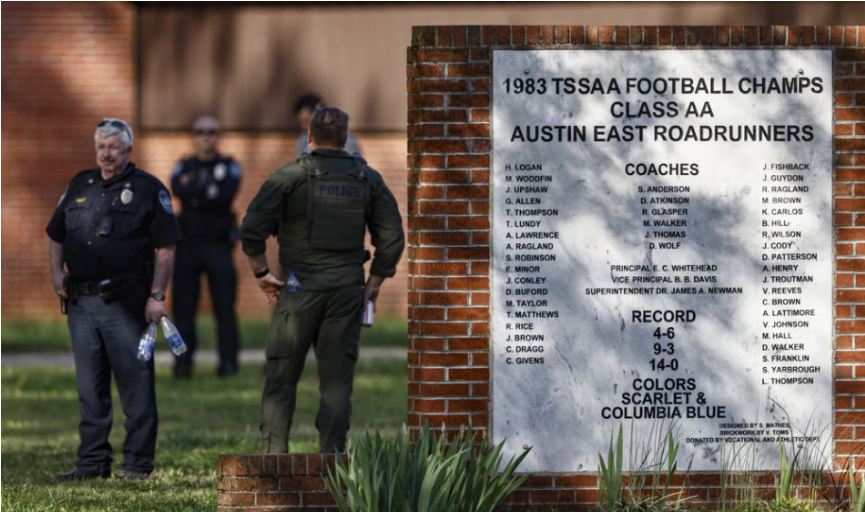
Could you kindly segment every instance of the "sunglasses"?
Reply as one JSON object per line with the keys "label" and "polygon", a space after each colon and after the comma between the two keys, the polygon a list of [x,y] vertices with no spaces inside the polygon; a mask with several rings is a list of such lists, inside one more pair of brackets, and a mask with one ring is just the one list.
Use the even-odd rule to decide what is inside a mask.
{"label": "sunglasses", "polygon": [[117,120],[104,119],[96,126],[99,128],[106,126],[111,126],[118,129],[122,130],[128,134],[131,135],[130,129],[126,124],[121,121]]}
{"label": "sunglasses", "polygon": [[218,130],[212,129],[196,129],[192,132],[196,135],[218,135]]}

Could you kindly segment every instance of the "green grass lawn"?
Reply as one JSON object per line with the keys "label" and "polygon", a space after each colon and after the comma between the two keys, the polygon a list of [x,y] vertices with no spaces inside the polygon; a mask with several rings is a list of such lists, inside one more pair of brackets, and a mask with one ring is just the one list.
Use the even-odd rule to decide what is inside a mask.
{"label": "green grass lawn", "polygon": [[[257,453],[260,395],[262,389],[261,364],[243,365],[238,379],[222,380],[203,372],[190,381],[175,382],[170,377],[170,366],[157,366],[157,387],[160,422],[155,472],[147,481],[127,482],[114,479],[61,484],[53,476],[74,467],[77,444],[78,407],[73,368],[41,367],[2,367],[2,508],[3,512],[24,511],[195,511],[216,510],[215,463],[218,454]],[[351,438],[368,429],[379,429],[386,435],[394,435],[406,418],[407,390],[407,370],[405,361],[390,359],[360,359],[355,382]],[[317,452],[318,436],[313,424],[318,404],[318,392],[314,364],[309,364],[302,380],[290,446],[291,452]],[[123,417],[115,389],[115,422],[110,439],[115,451],[115,471],[119,473],[122,461]]]}
{"label": "green grass lawn", "polygon": [[[20,352],[35,352],[70,351],[70,340],[65,320],[31,319],[2,319],[2,338],[0,344],[3,353]],[[376,318],[375,326],[361,331],[361,346],[372,347],[405,347],[408,329],[406,320],[393,317],[383,317]],[[247,349],[263,349],[265,337],[268,329],[269,319],[240,319],[240,328],[241,347]],[[199,348],[206,350],[214,348],[216,343],[216,327],[212,317],[199,317],[196,322]]]}

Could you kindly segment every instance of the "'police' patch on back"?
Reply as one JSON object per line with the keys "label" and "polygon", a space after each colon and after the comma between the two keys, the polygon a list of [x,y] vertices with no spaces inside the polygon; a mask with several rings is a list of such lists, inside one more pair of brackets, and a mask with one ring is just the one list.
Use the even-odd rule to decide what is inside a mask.
{"label": "'police' patch on back", "polygon": [[159,202],[165,211],[173,215],[174,214],[173,210],[170,196],[166,190],[160,190],[158,194],[158,198]]}
{"label": "'police' patch on back", "polygon": [[348,184],[344,182],[336,183],[320,183],[315,186],[315,194],[320,197],[327,198],[338,199],[340,198],[353,199],[362,198],[363,188],[362,184]]}

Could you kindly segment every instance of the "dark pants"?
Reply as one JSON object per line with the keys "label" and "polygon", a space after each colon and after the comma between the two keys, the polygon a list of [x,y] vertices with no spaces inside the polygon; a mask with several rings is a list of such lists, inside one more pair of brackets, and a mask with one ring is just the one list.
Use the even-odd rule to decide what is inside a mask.
{"label": "dark pants", "polygon": [[266,381],[262,399],[261,420],[262,453],[287,453],[288,439],[296,404],[297,385],[300,380],[308,350],[313,345],[318,365],[320,388],[320,404],[315,424],[320,436],[320,452],[325,453],[344,452],[351,411],[351,397],[355,365],[358,355],[362,308],[362,287],[351,287],[330,291],[313,291],[283,292],[276,306],[267,339],[266,354]]}
{"label": "dark pants", "polygon": [[126,435],[123,445],[124,467],[126,471],[149,473],[153,468],[158,422],[153,361],[142,362],[137,359],[138,340],[146,327],[144,314],[148,291],[138,283],[124,297],[109,304],[96,296],[83,296],[68,305],[68,321],[75,363],[81,421],[79,425],[80,442],[77,466],[83,473],[102,473],[110,470],[112,459],[112,448],[108,440],[112,425],[111,374],[115,380],[126,419],[125,423]]}
{"label": "dark pants", "polygon": [[235,373],[237,369],[239,344],[238,326],[234,307],[237,288],[237,278],[232,255],[232,245],[204,239],[188,239],[179,244],[176,250],[175,267],[173,283],[173,311],[176,325],[187,346],[188,351],[176,359],[177,369],[191,369],[197,344],[195,325],[195,317],[200,294],[200,277],[203,272],[207,275],[217,327],[219,360],[218,373],[224,375]]}

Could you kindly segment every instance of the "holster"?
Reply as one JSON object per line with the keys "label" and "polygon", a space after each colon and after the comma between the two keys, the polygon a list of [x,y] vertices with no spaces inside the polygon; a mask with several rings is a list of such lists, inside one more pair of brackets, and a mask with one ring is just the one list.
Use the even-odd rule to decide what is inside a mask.
{"label": "holster", "polygon": [[61,297],[60,302],[61,314],[66,315],[67,313],[69,297],[69,277],[68,275],[63,278],[62,285],[62,289],[66,294],[66,298]]}
{"label": "holster", "polygon": [[68,300],[75,304],[76,304],[81,295],[80,290],[68,276],[64,278],[63,287],[67,294]]}

